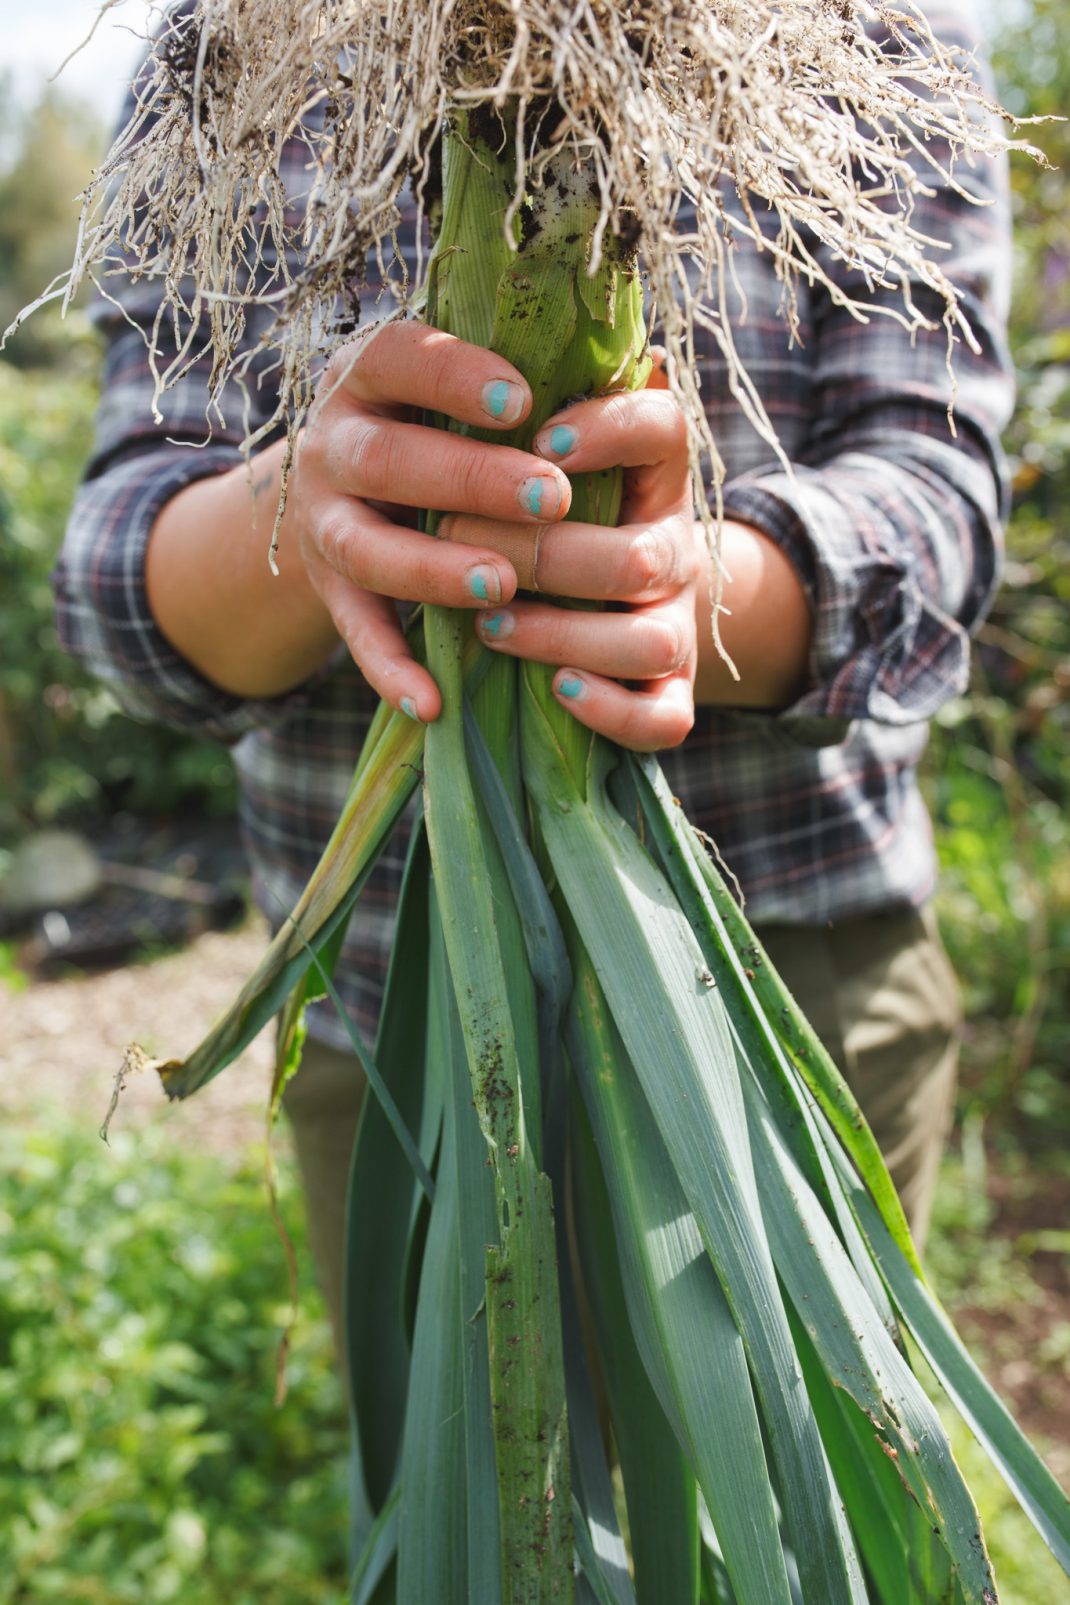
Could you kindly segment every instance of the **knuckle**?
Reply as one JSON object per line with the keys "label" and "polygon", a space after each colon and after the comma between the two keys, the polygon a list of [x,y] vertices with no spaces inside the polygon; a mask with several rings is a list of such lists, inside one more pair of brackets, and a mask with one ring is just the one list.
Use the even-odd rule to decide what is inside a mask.
{"label": "knuckle", "polygon": [[393,433],[385,421],[372,418],[364,418],[350,441],[346,476],[351,492],[365,498],[378,499],[389,496],[394,472],[395,449]]}
{"label": "knuckle", "polygon": [[421,360],[428,392],[438,397],[444,397],[457,388],[458,381],[459,343],[456,338],[441,331],[428,331],[424,337]]}
{"label": "knuckle", "polygon": [[350,536],[351,530],[349,522],[341,514],[332,512],[322,516],[314,535],[314,543],[323,558],[330,566],[346,576],[351,578],[352,556]]}
{"label": "knuckle", "polygon": [[653,706],[649,700],[638,696],[629,696],[627,705],[622,711],[616,738],[621,744],[639,750],[653,751],[673,749],[683,744],[693,727],[694,717],[693,704],[668,708]]}
{"label": "knuckle", "polygon": [[343,360],[340,375],[343,383],[348,382],[350,388],[359,393],[369,383],[373,384],[383,377],[389,366],[389,350],[396,325],[388,323],[365,331],[342,347],[339,354]]}
{"label": "knuckle", "polygon": [[673,547],[664,530],[655,526],[648,526],[633,539],[626,555],[623,577],[628,595],[638,597],[660,590],[666,582],[674,567],[675,557]]}
{"label": "knuckle", "polygon": [[331,354],[324,371],[321,390],[329,397],[334,391],[353,383],[354,377],[367,360],[367,353],[374,340],[365,334],[343,344]]}
{"label": "knuckle", "polygon": [[692,730],[694,722],[694,709],[692,704],[687,708],[674,709],[672,713],[665,717],[659,735],[659,746],[665,749],[671,749],[682,745]]}
{"label": "knuckle", "polygon": [[425,550],[421,549],[410,561],[407,572],[407,581],[412,593],[409,599],[432,600],[445,599],[449,586],[450,574],[444,571],[443,552],[429,541]]}
{"label": "knuckle", "polygon": [[330,477],[332,473],[331,456],[331,447],[336,419],[334,409],[334,398],[314,404],[309,420],[302,430],[294,460],[293,471],[295,484],[300,480]]}
{"label": "knuckle", "polygon": [[449,504],[463,511],[477,511],[486,499],[484,466],[481,458],[473,453],[459,448],[449,466],[448,473],[442,477],[449,483],[443,499],[448,500]]}
{"label": "knuckle", "polygon": [[539,655],[549,662],[563,664],[569,661],[575,654],[574,616],[556,607],[543,608],[533,605],[524,610],[514,607],[514,611],[520,618],[527,611],[529,625],[533,625],[540,639],[542,649]]}
{"label": "knuckle", "polygon": [[604,423],[614,435],[625,436],[633,434],[638,427],[638,392],[607,396],[603,402],[602,418]]}
{"label": "knuckle", "polygon": [[687,648],[680,630],[668,620],[648,622],[645,654],[651,678],[663,677],[672,673],[686,660]]}

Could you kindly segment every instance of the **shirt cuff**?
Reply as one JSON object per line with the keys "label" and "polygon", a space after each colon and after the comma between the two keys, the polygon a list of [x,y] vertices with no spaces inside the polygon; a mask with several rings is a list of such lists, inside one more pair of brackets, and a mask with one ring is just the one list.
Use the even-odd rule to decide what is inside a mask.
{"label": "shirt cuff", "polygon": [[841,497],[823,480],[823,471],[800,466],[792,475],[780,471],[731,483],[724,491],[725,515],[758,528],[786,554],[800,577],[814,613],[810,685],[794,703],[774,716],[791,738],[811,747],[844,741],[854,721],[865,719],[896,727],[927,721],[951,695],[965,689],[969,671],[969,638],[966,630],[925,595],[908,545],[878,506],[857,506],[857,493]]}

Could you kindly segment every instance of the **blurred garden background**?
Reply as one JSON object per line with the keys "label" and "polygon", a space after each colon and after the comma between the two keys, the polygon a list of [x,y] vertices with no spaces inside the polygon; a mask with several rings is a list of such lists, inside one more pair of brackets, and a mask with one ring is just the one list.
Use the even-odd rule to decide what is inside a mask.
{"label": "blurred garden background", "polygon": [[[0,1605],[47,1600],[193,1605],[284,1605],[342,1599],[346,1435],[324,1319],[312,1282],[284,1132],[276,1136],[282,1210],[297,1247],[302,1280],[283,1405],[274,1404],[279,1333],[290,1312],[285,1253],[267,1205],[263,1134],[269,1057],[263,1043],[190,1105],[168,1110],[153,1085],[130,1088],[106,1148],[97,1137],[123,1044],[138,1038],[150,1052],[191,1042],[253,965],[264,932],[247,913],[235,855],[234,794],[226,753],[134,723],[62,656],[53,631],[48,576],[90,437],[99,356],[82,306],[62,320],[49,308],[27,323],[0,358],[0,877],[39,831],[77,831],[109,917],[0,909]],[[977,1357],[1070,1488],[1070,595],[1070,131],[1055,123],[1032,131],[1055,170],[1015,161],[1016,276],[1013,333],[1021,396],[1009,437],[1015,496],[1006,583],[978,644],[971,694],[945,710],[934,732],[926,777],[943,863],[939,918],[967,997],[968,1025],[955,1135],[943,1174],[928,1264]],[[26,66],[0,70],[0,329],[70,260],[78,192],[104,147],[111,84],[137,44],[112,29],[113,48],[46,88],[33,63],[57,64],[93,21],[92,0],[61,0],[50,25],[1,10],[5,39],[27,43]],[[1061,0],[1004,0],[988,12],[1002,99],[1020,115],[1062,113],[1070,104],[1070,40]],[[975,1476],[1006,1605],[1058,1605],[1070,1588],[983,1459],[961,1438],[956,1445]],[[120,8],[127,27],[144,26],[145,5]]]}

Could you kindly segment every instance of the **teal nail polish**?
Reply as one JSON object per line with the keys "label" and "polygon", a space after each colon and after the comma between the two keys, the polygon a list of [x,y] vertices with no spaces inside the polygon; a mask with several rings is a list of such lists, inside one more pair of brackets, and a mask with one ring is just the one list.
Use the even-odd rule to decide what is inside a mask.
{"label": "teal nail polish", "polygon": [[522,506],[535,518],[550,520],[556,516],[560,503],[560,495],[556,480],[540,476],[526,479],[520,488],[519,496]]}
{"label": "teal nail polish", "polygon": [[420,722],[419,717],[414,699],[408,696],[406,696],[401,699],[400,705],[401,711],[414,721]]}
{"label": "teal nail polish", "polygon": [[556,456],[564,456],[573,450],[576,442],[576,431],[568,425],[558,425],[553,428],[550,438],[550,449]]}
{"label": "teal nail polish", "polygon": [[487,387],[486,396],[486,404],[488,409],[495,418],[502,418],[509,399],[509,386],[504,380],[493,383]]}
{"label": "teal nail polish", "polygon": [[478,601],[485,603],[495,603],[501,599],[501,582],[497,571],[488,566],[481,566],[471,570],[467,577],[468,588],[472,596]]}
{"label": "teal nail polish", "polygon": [[519,417],[523,406],[523,394],[517,386],[506,381],[500,380],[489,383],[483,387],[482,400],[485,409],[495,420],[514,421]]}
{"label": "teal nail polish", "polygon": [[557,690],[560,695],[573,700],[577,700],[583,695],[586,688],[582,679],[571,677],[564,677],[557,683]]}
{"label": "teal nail polish", "polygon": [[480,615],[477,622],[479,630],[482,635],[495,640],[505,639],[512,633],[514,622],[512,614],[505,610]]}

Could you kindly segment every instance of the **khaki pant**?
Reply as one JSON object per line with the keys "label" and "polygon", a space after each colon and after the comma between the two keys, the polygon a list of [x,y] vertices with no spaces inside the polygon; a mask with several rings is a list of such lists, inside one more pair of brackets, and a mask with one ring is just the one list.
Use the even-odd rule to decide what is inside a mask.
{"label": "khaki pant", "polygon": [[[919,1247],[924,1245],[940,1156],[952,1115],[957,1063],[960,1016],[958,987],[928,910],[845,921],[826,929],[771,924],[758,930],[761,942],[855,1092],[888,1164]],[[354,1056],[310,1041],[300,1070],[283,1099],[292,1127],[307,1201],[312,1252],[341,1353],[343,1338],[344,1207],[350,1157],[365,1080]]]}

